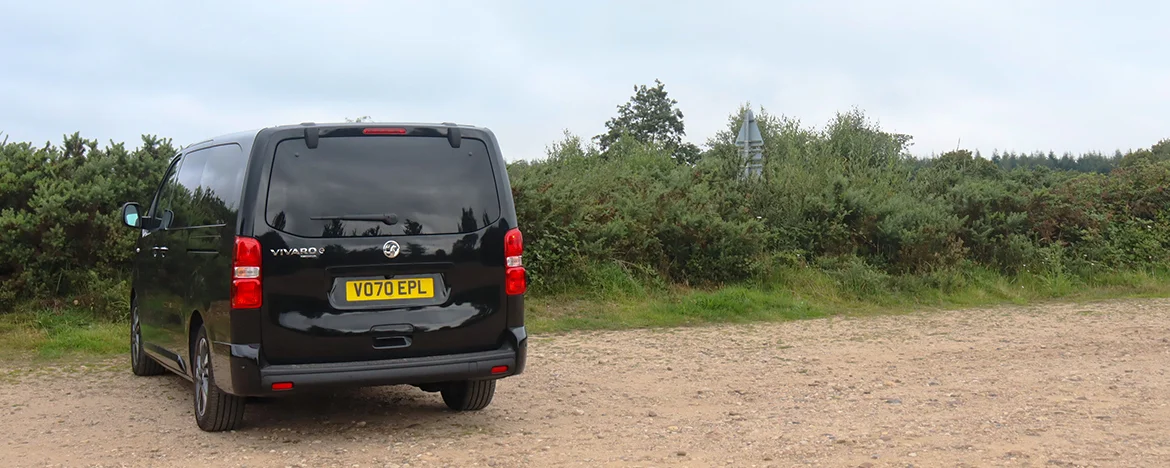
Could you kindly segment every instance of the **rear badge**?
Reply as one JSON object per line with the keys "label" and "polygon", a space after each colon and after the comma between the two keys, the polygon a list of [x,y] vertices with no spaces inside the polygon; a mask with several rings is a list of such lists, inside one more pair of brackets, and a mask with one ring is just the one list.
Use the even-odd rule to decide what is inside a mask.
{"label": "rear badge", "polygon": [[290,256],[295,255],[304,258],[315,258],[325,253],[325,248],[309,247],[311,248],[298,248],[290,249],[286,248],[280,249],[269,249],[273,256]]}
{"label": "rear badge", "polygon": [[400,244],[393,240],[391,240],[386,242],[383,246],[383,252],[386,257],[390,258],[394,258],[398,256],[400,252]]}

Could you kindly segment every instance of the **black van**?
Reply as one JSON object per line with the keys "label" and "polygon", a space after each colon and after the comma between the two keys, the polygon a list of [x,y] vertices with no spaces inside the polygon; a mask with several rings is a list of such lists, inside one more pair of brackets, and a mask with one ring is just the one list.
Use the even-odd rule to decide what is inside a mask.
{"label": "black van", "polygon": [[522,242],[505,165],[495,136],[489,129],[451,124],[389,124],[349,123],[284,126],[224,136],[185,147],[172,161],[147,208],[127,202],[121,212],[125,224],[139,230],[131,295],[131,364],[135,375],[154,375],[169,370],[194,381],[195,420],[204,431],[233,429],[242,421],[246,397],[276,395],[330,386],[412,385],[439,394],[453,410],[479,410],[491,403],[497,379],[522,373],[527,355],[523,297],[526,287]]}

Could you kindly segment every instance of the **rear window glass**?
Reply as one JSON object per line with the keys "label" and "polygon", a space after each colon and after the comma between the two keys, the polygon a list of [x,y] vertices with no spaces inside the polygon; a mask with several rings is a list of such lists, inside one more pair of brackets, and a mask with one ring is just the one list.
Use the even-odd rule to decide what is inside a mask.
{"label": "rear window glass", "polygon": [[[469,233],[498,221],[500,207],[493,169],[486,145],[480,140],[464,138],[460,148],[452,148],[446,138],[413,136],[348,136],[320,138],[318,148],[309,149],[303,139],[284,140],[277,145],[271,175],[266,208],[267,224],[277,229],[297,236],[322,238]],[[372,216],[392,215],[397,221],[391,224],[381,221],[351,219]]]}

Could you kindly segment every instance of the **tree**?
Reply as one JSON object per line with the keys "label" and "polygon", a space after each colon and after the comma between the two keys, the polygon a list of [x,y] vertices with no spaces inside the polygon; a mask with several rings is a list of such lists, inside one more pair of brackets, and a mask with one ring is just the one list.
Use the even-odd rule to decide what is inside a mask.
{"label": "tree", "polygon": [[677,107],[677,101],[669,97],[662,82],[656,79],[653,87],[642,85],[634,86],[635,93],[628,102],[618,107],[618,115],[606,123],[607,132],[594,138],[604,153],[624,135],[628,135],[641,143],[659,145],[669,150],[678,163],[692,164],[697,161],[700,151],[694,144],[682,142],[684,132],[683,113]]}
{"label": "tree", "polygon": [[1156,160],[1161,161],[1170,160],[1170,139],[1164,139],[1153,145],[1150,149]]}

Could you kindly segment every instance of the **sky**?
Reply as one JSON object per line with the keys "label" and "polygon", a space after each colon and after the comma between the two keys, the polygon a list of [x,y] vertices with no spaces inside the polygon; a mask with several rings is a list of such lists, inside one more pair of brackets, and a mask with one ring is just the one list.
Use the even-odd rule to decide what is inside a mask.
{"label": "sky", "polygon": [[729,115],[745,102],[820,128],[838,112],[858,108],[888,131],[913,135],[912,152],[923,157],[960,147],[982,151],[1108,152],[1146,147],[1170,135],[1170,2],[1156,1],[837,1],[624,1],[342,1],[202,2],[0,0],[0,131],[12,141],[60,142],[63,135],[80,131],[85,138],[139,145],[141,134],[155,134],[185,145],[220,134],[284,124],[337,121],[367,115],[378,121],[458,122],[492,128],[508,160],[543,158],[547,147],[568,132],[587,138],[597,135],[638,86],[661,80],[685,116],[686,139],[700,145],[728,125]]}

